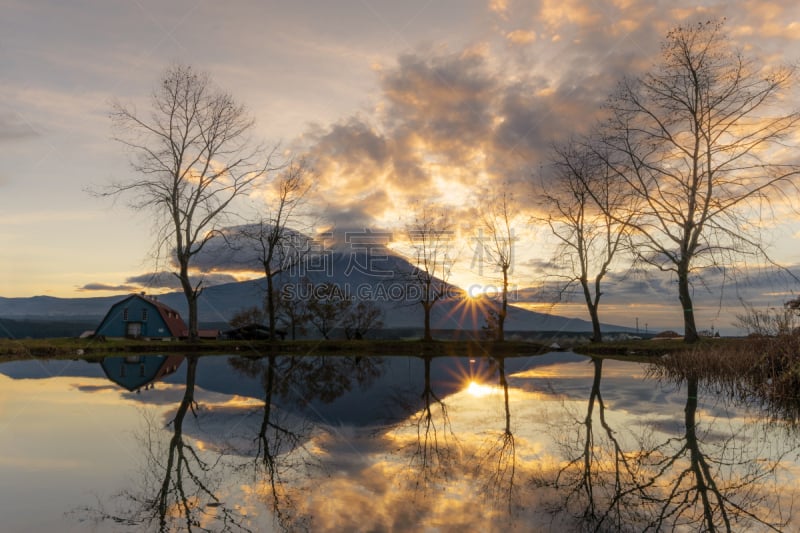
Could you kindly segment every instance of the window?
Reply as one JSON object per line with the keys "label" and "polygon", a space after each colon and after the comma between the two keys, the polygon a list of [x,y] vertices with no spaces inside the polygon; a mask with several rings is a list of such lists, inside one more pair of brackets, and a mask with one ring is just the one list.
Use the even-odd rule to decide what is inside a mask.
{"label": "window", "polygon": [[142,309],[142,321],[146,321],[147,319],[148,311],[145,307],[145,309]]}
{"label": "window", "polygon": [[128,308],[125,308],[123,311],[123,319],[124,321],[128,321],[129,319],[129,312]]}

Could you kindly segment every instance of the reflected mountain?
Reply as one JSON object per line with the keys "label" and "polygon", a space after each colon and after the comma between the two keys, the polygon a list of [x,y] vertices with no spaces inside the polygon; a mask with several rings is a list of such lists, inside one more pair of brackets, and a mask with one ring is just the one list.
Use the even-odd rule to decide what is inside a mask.
{"label": "reflected mountain", "polygon": [[[0,473],[27,492],[37,473],[22,466],[42,460],[36,441],[27,442],[15,399],[23,397],[38,440],[72,442],[71,425],[76,427],[89,462],[80,466],[81,476],[66,468],[48,469],[51,484],[68,475],[82,505],[71,513],[85,526],[88,518],[102,531],[415,531],[426,530],[517,531],[790,531],[799,525],[792,505],[800,464],[798,435],[746,406],[735,404],[698,380],[653,380],[641,364],[555,353],[539,357],[417,357],[283,356],[274,354],[259,358],[186,355],[182,363],[159,356],[109,360],[98,366],[76,361],[71,370],[106,371],[112,378],[133,378],[121,387],[102,377],[10,378],[0,375],[6,400],[0,421],[18,420],[11,437],[22,441],[12,449],[2,440],[0,451],[12,460],[0,464]],[[105,438],[109,427],[126,428],[110,436],[115,450],[127,450],[126,460],[89,448]],[[91,506],[92,485],[80,485],[95,470],[115,484],[98,492],[98,503]],[[39,360],[9,369],[0,364],[0,374],[34,375]],[[57,525],[65,513],[53,499],[39,511]],[[15,510],[0,503],[4,517],[15,518]],[[87,411],[70,420],[75,405]]]}

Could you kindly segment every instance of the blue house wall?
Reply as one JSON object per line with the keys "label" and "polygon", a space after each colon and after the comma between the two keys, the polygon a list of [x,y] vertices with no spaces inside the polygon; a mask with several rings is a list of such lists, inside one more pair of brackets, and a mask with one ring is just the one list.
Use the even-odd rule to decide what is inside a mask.
{"label": "blue house wall", "polygon": [[[124,357],[106,357],[101,362],[101,366],[109,379],[130,391],[134,391],[155,380],[162,371],[162,377],[175,373],[182,360],[182,356],[178,357],[172,356],[171,358],[165,355],[136,355]],[[170,368],[161,369],[166,364],[172,364]]]}
{"label": "blue house wall", "polygon": [[173,336],[155,304],[145,299],[134,295],[113,305],[94,334],[109,337],[119,337],[134,336],[154,338],[165,338]]}

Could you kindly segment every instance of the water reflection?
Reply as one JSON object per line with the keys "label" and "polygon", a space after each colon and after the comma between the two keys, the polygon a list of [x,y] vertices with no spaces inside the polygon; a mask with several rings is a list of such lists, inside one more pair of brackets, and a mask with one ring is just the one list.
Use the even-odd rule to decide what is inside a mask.
{"label": "water reflection", "polygon": [[[246,518],[239,512],[238,506],[221,500],[219,494],[225,475],[226,465],[221,454],[212,454],[205,451],[194,441],[184,436],[184,424],[187,414],[191,411],[196,418],[198,406],[195,400],[195,388],[199,356],[189,354],[186,358],[186,375],[184,392],[173,418],[165,425],[172,430],[166,443],[163,438],[164,434],[157,421],[145,414],[142,434],[137,437],[144,450],[144,468],[137,489],[127,489],[120,495],[122,512],[111,514],[98,511],[99,518],[131,526],[146,527],[160,531],[187,530],[240,530],[250,531],[241,524]],[[104,359],[103,368],[124,368],[129,362],[119,358],[115,360]],[[152,356],[150,363],[160,356]],[[144,361],[142,369],[149,366]]]}
{"label": "water reflection", "polygon": [[[414,472],[412,477],[417,487],[429,488],[435,481],[447,479],[452,469],[452,462],[456,459],[458,443],[452,430],[446,404],[433,390],[431,378],[431,366],[433,359],[430,355],[422,358],[423,362],[423,385],[421,395],[423,407],[414,417],[417,439],[412,456],[411,466]],[[438,408],[439,412],[434,414],[433,408]]]}
{"label": "water reflection", "polygon": [[[638,507],[630,502],[637,499],[646,500],[644,491],[646,484],[642,478],[642,466],[639,462],[641,455],[626,451],[606,416],[606,406],[601,391],[603,360],[595,357],[591,362],[593,369],[592,379],[584,416],[575,415],[576,426],[573,433],[564,433],[561,425],[554,428],[561,451],[561,466],[554,471],[551,479],[542,479],[543,483],[556,489],[561,501],[550,510],[555,513],[568,513],[579,528],[593,531],[601,531],[605,529],[623,530],[625,525],[640,521],[634,514],[639,512]],[[642,445],[642,437],[635,437],[629,440],[637,446]],[[596,433],[595,418],[599,423],[601,433]]]}
{"label": "water reflection", "polygon": [[131,392],[138,392],[154,386],[155,382],[159,381],[176,372],[181,365],[185,358],[181,355],[133,355],[122,357],[107,357],[101,360],[100,364],[108,379]]}
{"label": "water reflection", "polygon": [[777,441],[771,441],[767,426],[749,421],[721,423],[700,423],[705,414],[698,408],[701,392],[696,375],[687,380],[683,434],[665,441],[646,452],[648,482],[655,490],[650,491],[652,505],[655,507],[651,524],[658,528],[698,527],[701,531],[766,530],[783,531],[791,517],[783,512],[790,509],[795,490],[777,485],[776,473],[785,454],[796,450],[796,444]]}
{"label": "water reflection", "polygon": [[[477,450],[475,460],[477,467],[475,474],[477,480],[481,480],[481,491],[486,494],[487,498],[500,506],[506,504],[509,514],[513,514],[515,508],[518,504],[518,492],[516,482],[516,444],[511,422],[510,392],[506,369],[505,358],[500,357],[489,359],[491,375],[496,373],[503,401],[502,429],[498,431],[492,431],[486,441]],[[470,391],[468,387],[468,392],[475,393],[480,397],[488,392],[484,390]]]}
{"label": "water reflection", "polygon": [[[138,469],[128,470],[113,462],[95,465],[117,475],[117,494],[79,511],[79,519],[94,518],[101,530],[202,531],[412,531],[426,530],[539,531],[778,531],[798,527],[791,510],[798,472],[796,433],[778,428],[708,389],[697,378],[666,382],[648,380],[639,364],[555,354],[539,358],[377,357],[293,357],[272,355],[261,358],[186,356],[179,367],[160,356],[107,360],[66,381],[49,379],[60,398],[48,405],[56,418],[63,404],[111,403],[120,414],[127,409],[141,421],[137,430],[117,438],[123,449],[133,452]],[[32,397],[28,367],[1,365],[1,386],[11,394]],[[121,373],[137,381],[119,383]],[[18,474],[14,482],[24,484],[27,478]],[[0,457],[9,451],[0,440]],[[115,383],[100,382],[103,373]]]}
{"label": "water reflection", "polygon": [[[568,513],[574,528],[589,531],[711,531],[766,530],[783,531],[789,523],[794,490],[780,485],[778,471],[787,467],[781,463],[789,453],[797,451],[797,442],[783,439],[771,432],[769,425],[745,418],[715,416],[712,412],[721,407],[720,401],[699,387],[696,375],[686,382],[682,425],[673,429],[673,420],[639,420],[636,425],[625,424],[613,429],[606,415],[607,408],[601,393],[603,359],[592,359],[594,372],[585,415],[573,437],[560,439],[562,465],[539,481],[556,489],[560,497],[551,509],[554,514]],[[602,431],[599,435],[594,425],[598,420]]]}

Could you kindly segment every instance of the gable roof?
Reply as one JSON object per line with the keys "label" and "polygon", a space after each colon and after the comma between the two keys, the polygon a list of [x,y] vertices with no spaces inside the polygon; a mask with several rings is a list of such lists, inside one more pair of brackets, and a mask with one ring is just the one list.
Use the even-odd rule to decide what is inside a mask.
{"label": "gable roof", "polygon": [[[101,360],[101,366],[108,379],[131,392],[138,390],[150,384],[160,380],[173,373],[179,368],[185,357],[181,355],[135,355],[126,357],[106,357]],[[123,372],[118,374],[112,371],[126,365],[137,366],[142,365],[143,372],[138,374],[133,371],[127,373]]]}
{"label": "gable roof", "polygon": [[143,293],[135,293],[113,304],[101,322],[101,327],[111,315],[115,309],[134,299],[140,299],[149,305],[157,311],[166,325],[172,337],[179,338],[185,335],[188,328],[178,312],[152,297],[148,297]]}
{"label": "gable roof", "polygon": [[144,299],[155,306],[157,308],[160,315],[166,324],[173,337],[181,337],[184,331],[188,331],[188,327],[178,312],[155,299],[140,295],[134,295]]}

